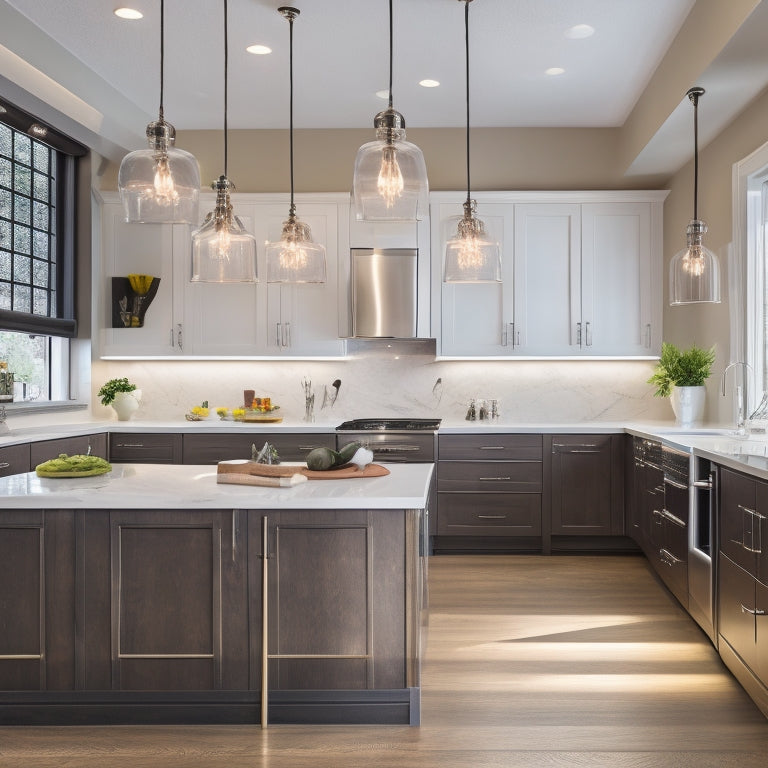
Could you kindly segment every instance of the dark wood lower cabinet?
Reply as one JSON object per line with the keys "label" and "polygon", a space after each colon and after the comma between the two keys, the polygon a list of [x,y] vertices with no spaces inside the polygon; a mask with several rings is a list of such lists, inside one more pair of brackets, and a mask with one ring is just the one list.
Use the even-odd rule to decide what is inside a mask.
{"label": "dark wood lower cabinet", "polygon": [[[418,722],[420,596],[418,540],[419,513],[406,510],[287,510],[267,513],[253,510],[21,510],[4,512],[0,526],[0,723],[123,723],[260,722],[263,665],[265,649],[268,653],[269,722]],[[262,605],[265,553],[269,611]],[[268,648],[262,646],[262,620],[267,619]]]}

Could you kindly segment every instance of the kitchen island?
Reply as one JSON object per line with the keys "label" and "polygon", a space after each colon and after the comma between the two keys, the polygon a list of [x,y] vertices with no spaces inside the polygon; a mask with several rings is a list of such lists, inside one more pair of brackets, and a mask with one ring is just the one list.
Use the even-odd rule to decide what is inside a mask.
{"label": "kitchen island", "polygon": [[51,480],[27,473],[0,478],[0,606],[0,724],[23,723],[419,723],[420,639],[423,585],[421,526],[433,468],[431,464],[390,465],[387,477],[310,481],[286,489],[218,484],[214,466],[123,464],[104,476]]}

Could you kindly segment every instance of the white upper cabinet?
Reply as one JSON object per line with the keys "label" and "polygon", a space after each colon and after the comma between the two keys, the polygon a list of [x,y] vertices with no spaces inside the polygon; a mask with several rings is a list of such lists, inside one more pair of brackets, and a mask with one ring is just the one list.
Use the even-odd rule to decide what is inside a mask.
{"label": "white upper cabinet", "polygon": [[[297,213],[311,227],[313,239],[327,247],[327,280],[325,284],[282,285],[266,283],[265,242],[280,238],[283,221],[288,217],[289,199],[287,195],[233,195],[233,208],[247,230],[256,236],[259,283],[191,283],[191,226],[125,224],[117,195],[109,197],[102,203],[100,282],[110,286],[112,276],[140,272],[161,276],[160,289],[147,314],[144,328],[109,329],[108,306],[98,313],[102,342],[99,353],[102,357],[134,355],[144,357],[168,356],[235,357],[274,356],[286,357],[343,356],[345,341],[339,336],[348,312],[347,290],[340,290],[338,261],[348,259],[348,226],[349,204],[347,195],[309,195],[296,197]],[[201,194],[200,217],[213,209],[215,197]]]}
{"label": "white upper cabinet", "polygon": [[460,212],[460,203],[451,205],[441,200],[448,193],[436,193],[432,208],[433,260],[441,265],[433,270],[433,293],[442,300],[433,309],[433,327],[442,329],[438,348],[442,357],[642,357],[658,355],[661,343],[662,249],[662,205],[666,192],[617,192],[519,193],[477,193],[478,213],[502,245],[503,284],[442,284],[442,251],[446,242],[445,219]]}
{"label": "white upper cabinet", "polygon": [[452,219],[463,214],[461,193],[452,194],[454,202],[444,202],[447,193],[435,193],[431,211],[433,255],[432,308],[432,327],[439,330],[439,342],[442,356],[495,356],[508,354],[511,349],[513,266],[512,251],[514,224],[512,206],[495,203],[481,203],[478,195],[478,215],[484,222],[488,236],[497,240],[501,245],[502,283],[443,283],[445,242],[451,235]]}
{"label": "white upper cabinet", "polygon": [[[100,244],[101,260],[94,259],[92,295],[94,324],[93,338],[98,341],[101,356],[163,356],[179,354],[178,333],[183,331],[182,325],[183,319],[180,294],[177,286],[173,260],[173,245],[177,227],[185,228],[181,225],[131,224],[125,223],[123,208],[119,200],[101,204],[101,211],[96,211],[93,220],[96,224],[100,223],[100,237],[94,237],[94,245]],[[130,274],[150,275],[160,280],[150,305],[139,308],[137,301],[145,305],[146,300],[131,293],[127,279]],[[133,318],[141,315],[143,324],[139,326]]]}

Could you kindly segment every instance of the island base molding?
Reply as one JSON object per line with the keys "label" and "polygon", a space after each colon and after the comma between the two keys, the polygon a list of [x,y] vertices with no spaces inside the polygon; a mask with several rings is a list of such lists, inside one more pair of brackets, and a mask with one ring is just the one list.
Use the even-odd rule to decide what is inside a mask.
{"label": "island base molding", "polygon": [[[227,724],[260,725],[260,695],[248,691],[238,692],[107,692],[8,692],[0,694],[0,726],[27,725],[178,725]],[[418,688],[405,689],[269,691],[269,724],[384,725],[405,725],[418,726],[420,722],[420,692]]]}

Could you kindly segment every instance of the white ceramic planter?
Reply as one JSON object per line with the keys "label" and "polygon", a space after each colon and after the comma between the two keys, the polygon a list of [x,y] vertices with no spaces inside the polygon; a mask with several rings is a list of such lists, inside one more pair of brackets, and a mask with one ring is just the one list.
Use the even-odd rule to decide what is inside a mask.
{"label": "white ceramic planter", "polygon": [[684,386],[680,387],[674,386],[670,398],[672,406],[676,419],[676,424],[681,427],[690,427],[703,421],[706,389],[704,386]]}
{"label": "white ceramic planter", "polygon": [[119,421],[125,421],[129,420],[138,408],[141,397],[141,390],[137,389],[131,392],[117,392],[114,399],[111,404],[117,415]]}

